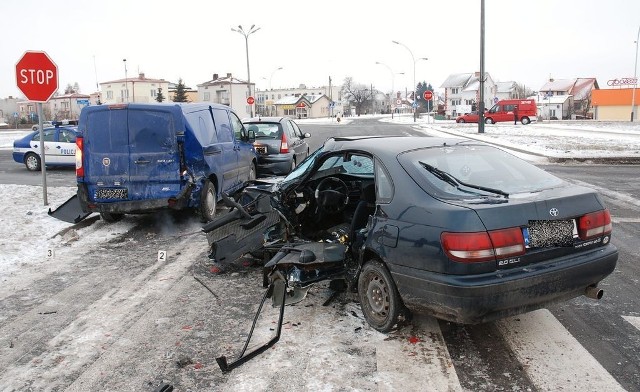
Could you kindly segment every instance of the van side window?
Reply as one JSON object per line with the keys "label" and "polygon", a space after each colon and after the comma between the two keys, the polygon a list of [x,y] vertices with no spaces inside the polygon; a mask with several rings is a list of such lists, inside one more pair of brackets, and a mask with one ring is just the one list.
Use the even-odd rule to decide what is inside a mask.
{"label": "van side window", "polygon": [[226,110],[218,109],[212,109],[213,117],[215,125],[217,137],[219,142],[233,142],[234,139],[232,129],[229,121],[229,117]]}
{"label": "van side window", "polygon": [[244,127],[242,123],[238,117],[233,113],[229,113],[229,115],[234,133],[236,141],[238,141],[242,140],[243,132],[244,131]]}

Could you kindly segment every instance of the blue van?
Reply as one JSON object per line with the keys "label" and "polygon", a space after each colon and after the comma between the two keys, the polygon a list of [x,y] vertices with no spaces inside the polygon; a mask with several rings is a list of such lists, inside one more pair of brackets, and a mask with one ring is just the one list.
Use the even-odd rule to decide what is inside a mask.
{"label": "blue van", "polygon": [[78,191],[76,197],[82,211],[87,215],[92,212],[99,212],[104,220],[114,222],[127,213],[145,213],[167,208],[178,209],[196,209],[204,223],[212,220],[222,192],[231,193],[241,188],[245,182],[256,178],[256,155],[253,143],[255,136],[246,130],[238,116],[227,106],[208,103],[131,103],[124,104],[89,106],[82,109],[77,130],[83,135],[77,138],[76,170]]}

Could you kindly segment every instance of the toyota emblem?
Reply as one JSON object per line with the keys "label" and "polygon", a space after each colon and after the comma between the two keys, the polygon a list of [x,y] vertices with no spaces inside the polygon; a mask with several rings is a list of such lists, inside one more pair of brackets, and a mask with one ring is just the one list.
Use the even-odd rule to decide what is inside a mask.
{"label": "toyota emblem", "polygon": [[102,164],[106,167],[108,167],[110,164],[110,158],[106,157],[102,159]]}
{"label": "toyota emblem", "polygon": [[559,210],[558,209],[554,207],[549,210],[550,215],[554,217],[557,217],[559,213]]}

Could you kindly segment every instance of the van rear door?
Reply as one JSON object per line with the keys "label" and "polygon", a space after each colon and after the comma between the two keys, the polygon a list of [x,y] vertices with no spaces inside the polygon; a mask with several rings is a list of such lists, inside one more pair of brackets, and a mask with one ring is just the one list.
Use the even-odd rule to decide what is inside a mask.
{"label": "van rear door", "polygon": [[84,180],[88,189],[89,198],[96,202],[137,201],[174,197],[180,191],[179,154],[176,135],[176,131],[181,124],[176,124],[176,117],[170,107],[160,109],[142,105],[131,104],[106,106],[88,113],[84,143],[85,175]]}

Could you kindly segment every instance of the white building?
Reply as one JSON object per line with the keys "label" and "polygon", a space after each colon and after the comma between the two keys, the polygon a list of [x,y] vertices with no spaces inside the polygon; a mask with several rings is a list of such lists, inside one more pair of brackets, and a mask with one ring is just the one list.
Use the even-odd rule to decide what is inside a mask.
{"label": "white building", "polygon": [[[232,73],[227,73],[225,77],[221,77],[217,74],[213,74],[213,78],[206,82],[197,85],[198,99],[199,102],[209,102],[221,104],[229,106],[237,113],[240,118],[246,118],[251,116],[251,106],[247,102],[248,97],[250,96],[247,81],[242,80],[232,77]],[[250,87],[253,93],[255,84],[251,82]]]}
{"label": "white building", "polygon": [[[470,73],[454,74],[450,75],[440,87],[445,89],[444,95],[445,109],[445,115],[448,118],[454,118],[461,114],[468,113],[479,108],[477,104],[480,99],[480,72]],[[493,105],[494,98],[496,97],[497,89],[496,85],[490,75],[485,72],[484,91],[484,107],[488,109]]]}
{"label": "white building", "polygon": [[[321,113],[321,116],[340,115],[344,112],[345,103],[341,93],[341,86],[330,86],[313,87],[309,88],[302,84],[296,88],[260,90],[256,91],[256,113],[264,115],[276,115],[276,103],[284,104],[288,100],[295,101],[302,96],[306,96],[308,100],[313,101],[313,97],[319,97],[324,96],[328,99],[326,106],[329,112],[321,112],[318,108],[318,104],[314,104],[316,107],[313,112],[307,114],[316,116],[316,112]],[[283,115],[281,111],[278,115]],[[333,107],[330,106],[333,101]]]}
{"label": "white building", "polygon": [[120,79],[100,83],[101,93],[101,101],[103,104],[126,103],[145,103],[156,102],[156,98],[158,93],[158,88],[161,88],[166,98],[169,87],[169,82],[163,79],[158,79],[146,78],[144,73],[140,73],[137,77]]}

